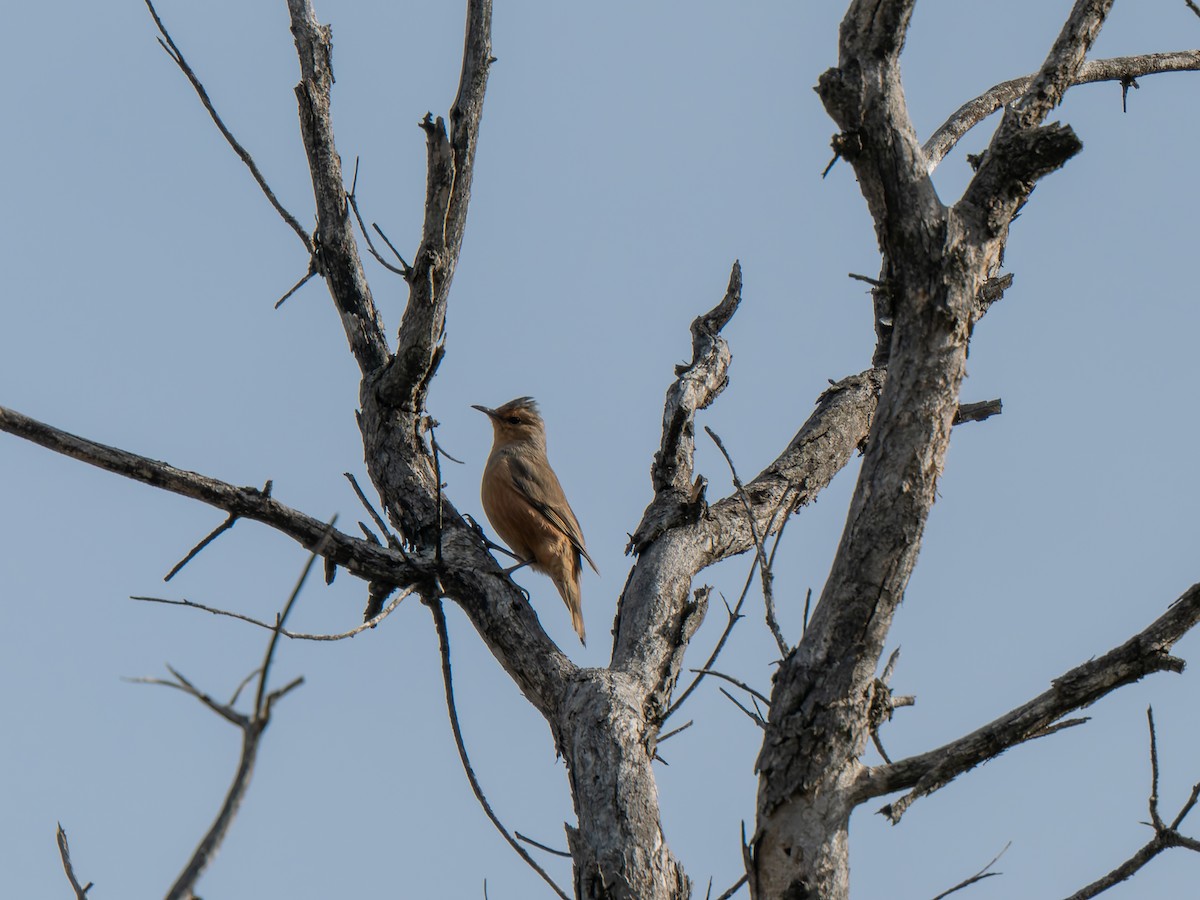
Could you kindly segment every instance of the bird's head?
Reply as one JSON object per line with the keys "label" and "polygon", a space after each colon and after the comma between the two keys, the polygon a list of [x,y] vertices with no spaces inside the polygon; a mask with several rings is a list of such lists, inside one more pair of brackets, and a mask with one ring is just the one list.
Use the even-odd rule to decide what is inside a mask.
{"label": "bird's head", "polygon": [[496,445],[531,441],[543,445],[545,441],[545,433],[544,424],[535,401],[529,396],[514,399],[494,409],[479,405],[472,406],[490,417],[494,430]]}

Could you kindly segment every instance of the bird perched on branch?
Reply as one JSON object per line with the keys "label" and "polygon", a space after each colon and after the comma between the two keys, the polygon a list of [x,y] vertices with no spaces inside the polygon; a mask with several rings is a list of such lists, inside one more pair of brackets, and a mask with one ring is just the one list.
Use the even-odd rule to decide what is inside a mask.
{"label": "bird perched on branch", "polygon": [[581,557],[599,574],[595,564],[587,552],[581,527],[547,458],[544,423],[532,398],[522,396],[494,409],[478,405],[473,406],[490,417],[494,431],[494,443],[484,470],[481,487],[482,506],[491,525],[519,559],[552,578],[570,613],[573,626],[583,644],[587,644],[581,605]]}

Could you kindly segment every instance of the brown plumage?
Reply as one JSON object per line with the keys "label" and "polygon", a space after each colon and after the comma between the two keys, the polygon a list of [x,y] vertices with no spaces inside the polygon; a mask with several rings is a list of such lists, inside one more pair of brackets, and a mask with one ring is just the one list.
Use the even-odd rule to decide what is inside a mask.
{"label": "brown plumage", "polygon": [[547,459],[544,423],[532,398],[522,396],[494,409],[477,405],[473,407],[490,416],[494,431],[494,443],[484,471],[481,487],[481,498],[484,511],[493,528],[519,558],[552,579],[570,612],[573,626],[581,641],[586,644],[580,589],[581,557],[599,573],[586,549],[581,528]]}

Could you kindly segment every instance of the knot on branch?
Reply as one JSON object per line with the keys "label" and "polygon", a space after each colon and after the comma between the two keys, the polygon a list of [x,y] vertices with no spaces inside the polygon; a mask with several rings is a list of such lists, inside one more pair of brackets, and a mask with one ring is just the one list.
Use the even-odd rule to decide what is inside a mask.
{"label": "knot on branch", "polygon": [[862,155],[865,145],[861,131],[855,130],[836,134],[831,140],[831,146],[837,156],[852,162]]}

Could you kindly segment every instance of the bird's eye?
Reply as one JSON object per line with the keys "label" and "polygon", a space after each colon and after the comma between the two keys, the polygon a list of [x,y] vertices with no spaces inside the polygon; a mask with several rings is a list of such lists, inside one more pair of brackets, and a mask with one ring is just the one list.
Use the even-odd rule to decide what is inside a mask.
{"label": "bird's eye", "polygon": [[518,425],[521,423],[521,419],[517,415],[507,417],[507,422],[513,425]]}

